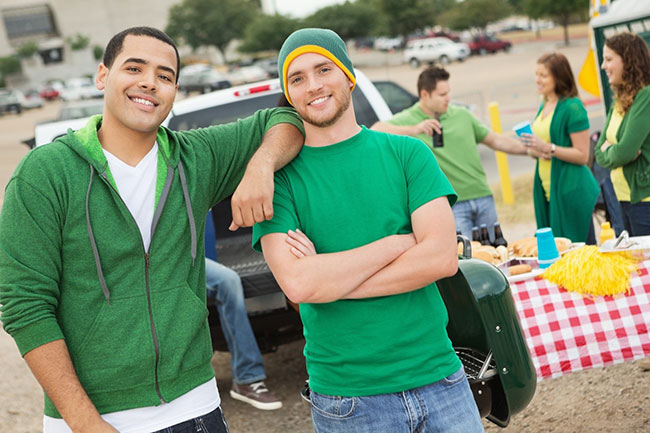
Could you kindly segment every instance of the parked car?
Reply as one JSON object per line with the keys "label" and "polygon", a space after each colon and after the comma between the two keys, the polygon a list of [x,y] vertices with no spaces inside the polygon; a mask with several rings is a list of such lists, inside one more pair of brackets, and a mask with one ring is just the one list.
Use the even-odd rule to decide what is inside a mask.
{"label": "parked car", "polygon": [[438,62],[443,65],[447,65],[450,61],[455,60],[462,61],[469,56],[470,50],[467,44],[454,42],[444,37],[436,37],[432,38],[426,38],[409,41],[404,52],[404,60],[408,62],[412,67],[417,68],[423,63],[427,63],[431,64]]}
{"label": "parked car", "polygon": [[24,92],[22,96],[21,104],[23,109],[27,109],[40,108],[43,106],[44,102],[40,95],[38,91],[32,89]]}
{"label": "parked car", "polygon": [[228,73],[228,77],[232,85],[240,85],[248,83],[251,83],[267,79],[271,76],[266,71],[258,66],[254,65],[248,66],[242,66],[232,70]]}
{"label": "parked car", "polygon": [[458,34],[440,30],[442,31],[437,31],[432,34],[433,37],[444,37],[451,40],[455,42],[460,42],[461,40],[460,36]]}
{"label": "parked car", "polygon": [[511,42],[500,39],[493,35],[479,35],[474,37],[472,41],[469,42],[469,47],[471,51],[471,54],[485,55],[487,53],[494,53],[500,51],[508,52],[512,46]]}
{"label": "parked car", "polygon": [[262,69],[268,74],[269,78],[278,78],[278,62],[277,58],[262,59],[255,62],[254,66],[260,67]]}
{"label": "parked car", "polygon": [[404,42],[403,38],[399,37],[395,38],[381,37],[377,37],[374,42],[374,49],[382,51],[388,51],[401,48],[404,46]]}
{"label": "parked car", "polygon": [[92,115],[101,114],[103,111],[104,103],[103,99],[100,100],[96,99],[95,100],[79,101],[75,101],[64,103],[59,110],[56,121],[60,121],[83,118],[87,118]]}
{"label": "parked car", "polygon": [[210,66],[205,65],[201,65],[193,69],[183,68],[180,73],[178,82],[180,90],[186,94],[192,92],[197,91],[202,94],[225,88],[231,87],[230,81],[222,74]]}
{"label": "parked car", "polygon": [[[275,281],[262,256],[251,249],[251,229],[241,228],[234,233],[227,230],[231,219],[229,198],[215,207],[212,212],[215,230],[213,237],[219,262],[234,269],[242,278],[247,309],[252,327],[262,351],[272,350],[280,344],[302,338],[302,327],[298,313],[291,306]],[[185,130],[230,122],[247,116],[259,109],[276,106],[282,94],[278,79],[274,79],[235,87],[185,99],[175,103],[164,125],[175,130]],[[392,82],[383,82],[377,88],[361,71],[356,70],[357,84],[352,96],[357,122],[369,127],[377,121],[391,118],[391,109],[398,112],[411,105],[417,98],[413,95],[405,97],[409,93]],[[48,143],[65,134],[68,128],[79,129],[88,121],[84,118],[38,125],[35,130],[37,146]],[[209,305],[209,321],[215,350],[228,350],[222,334],[215,305]],[[383,99],[384,94],[396,101]]]}
{"label": "parked car", "polygon": [[3,115],[7,113],[14,113],[19,114],[22,112],[22,108],[21,99],[22,95],[19,91],[13,90],[0,90],[0,115]]}
{"label": "parked car", "polygon": [[84,77],[82,78],[73,78],[66,80],[64,89],[60,94],[61,99],[65,101],[76,101],[86,99],[99,98],[103,98],[103,92],[96,87],[92,79]]}
{"label": "parked car", "polygon": [[39,94],[41,98],[47,101],[55,100],[59,98],[60,94],[58,90],[51,86],[46,86],[42,88],[41,89],[39,93]]}

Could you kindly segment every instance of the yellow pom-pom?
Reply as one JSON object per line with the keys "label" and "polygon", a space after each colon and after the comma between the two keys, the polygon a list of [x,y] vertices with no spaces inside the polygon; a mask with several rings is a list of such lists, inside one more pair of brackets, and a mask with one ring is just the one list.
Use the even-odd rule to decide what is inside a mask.
{"label": "yellow pom-pom", "polygon": [[615,253],[601,253],[597,246],[584,246],[584,247],[568,252],[559,260],[548,268],[541,276],[547,280],[569,291],[580,293],[586,296],[599,296],[627,294],[630,289],[630,283],[631,273],[638,271],[638,259],[631,254],[625,252]]}

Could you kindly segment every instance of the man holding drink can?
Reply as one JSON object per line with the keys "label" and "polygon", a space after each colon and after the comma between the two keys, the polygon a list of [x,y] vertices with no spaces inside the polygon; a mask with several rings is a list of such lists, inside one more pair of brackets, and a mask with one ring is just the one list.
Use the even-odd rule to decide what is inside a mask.
{"label": "man holding drink can", "polygon": [[467,109],[450,103],[449,73],[442,67],[432,66],[422,71],[418,79],[417,88],[419,99],[414,105],[396,114],[386,122],[377,122],[371,129],[391,133],[416,137],[425,143],[433,152],[443,172],[449,180],[459,197],[458,201],[452,208],[457,229],[465,236],[471,237],[472,227],[486,224],[490,231],[490,236],[494,238],[493,227],[497,219],[496,206],[481,163],[477,145],[482,142],[494,150],[515,154],[527,154],[527,149],[518,139],[491,131]]}

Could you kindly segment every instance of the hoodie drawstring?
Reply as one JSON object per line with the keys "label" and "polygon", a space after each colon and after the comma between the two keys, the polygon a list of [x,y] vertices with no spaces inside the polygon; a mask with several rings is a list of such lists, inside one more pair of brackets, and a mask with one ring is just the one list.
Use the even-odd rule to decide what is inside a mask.
{"label": "hoodie drawstring", "polygon": [[90,220],[89,211],[89,196],[93,182],[94,172],[95,172],[94,167],[90,164],[90,178],[86,196],[85,206],[87,229],[89,236],[92,249],[99,279],[104,295],[108,304],[110,305],[110,293],[105,280],[102,269],[99,255]]}
{"label": "hoodie drawstring", "polygon": [[197,240],[196,227],[191,204],[190,197],[188,192],[186,179],[182,163],[179,161],[178,163],[179,175],[186,206],[187,213],[189,221],[191,238],[191,250],[192,266],[194,266],[196,256],[197,252]]}

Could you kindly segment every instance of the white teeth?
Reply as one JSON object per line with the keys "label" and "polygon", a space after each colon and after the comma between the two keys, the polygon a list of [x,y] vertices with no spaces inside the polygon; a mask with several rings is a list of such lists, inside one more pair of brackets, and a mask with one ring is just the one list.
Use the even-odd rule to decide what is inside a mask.
{"label": "white teeth", "polygon": [[327,97],[323,97],[312,101],[309,103],[310,105],[314,104],[318,104],[322,102],[323,102],[329,98]]}
{"label": "white teeth", "polygon": [[132,98],[133,101],[137,103],[143,104],[145,105],[154,106],[154,105],[151,101],[140,98]]}

